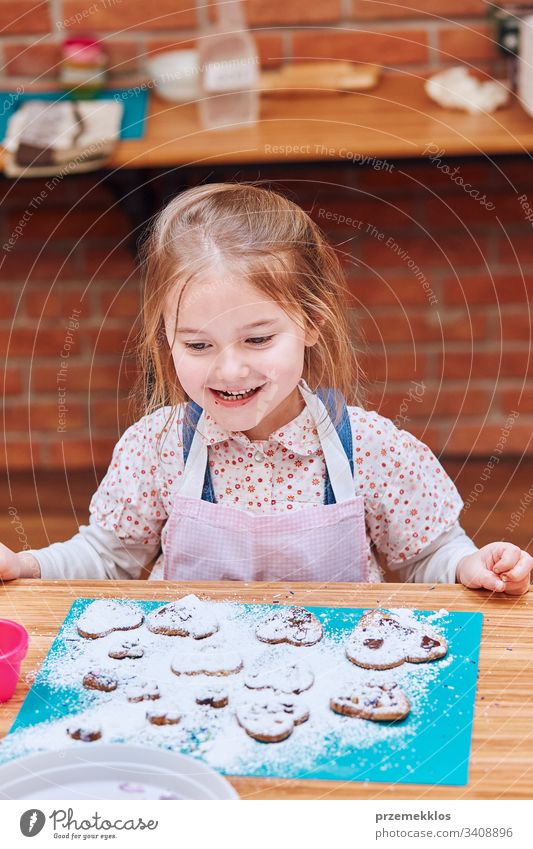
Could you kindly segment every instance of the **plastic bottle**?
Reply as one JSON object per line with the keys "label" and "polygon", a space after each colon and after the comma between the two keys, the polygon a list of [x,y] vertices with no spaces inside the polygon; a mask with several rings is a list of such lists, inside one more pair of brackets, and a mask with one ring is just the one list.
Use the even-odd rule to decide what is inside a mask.
{"label": "plastic bottle", "polygon": [[199,102],[199,113],[202,126],[207,129],[224,128],[234,128],[241,125],[256,123],[259,111],[259,59],[254,40],[247,29],[240,0],[218,0],[218,22],[203,35],[198,42],[202,92]]}

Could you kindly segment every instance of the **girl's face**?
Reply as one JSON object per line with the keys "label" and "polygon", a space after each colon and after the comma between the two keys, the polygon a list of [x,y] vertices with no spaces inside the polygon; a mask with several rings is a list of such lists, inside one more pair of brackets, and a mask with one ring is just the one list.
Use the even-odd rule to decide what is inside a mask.
{"label": "girl's face", "polygon": [[165,312],[165,327],[178,379],[185,392],[215,419],[221,428],[231,431],[243,431],[252,440],[263,440],[297,416],[304,406],[297,384],[303,373],[305,347],[316,344],[318,333],[314,331],[307,332],[274,301],[245,281],[220,276],[205,284],[190,284],[183,295],[176,320],[179,284],[169,298]]}

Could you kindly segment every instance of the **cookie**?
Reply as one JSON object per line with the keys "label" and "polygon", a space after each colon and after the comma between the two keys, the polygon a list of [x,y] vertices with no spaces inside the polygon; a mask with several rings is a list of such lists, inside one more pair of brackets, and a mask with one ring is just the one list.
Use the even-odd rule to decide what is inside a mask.
{"label": "cookie", "polygon": [[270,743],[279,742],[287,738],[292,734],[294,727],[306,721],[309,717],[309,711],[306,705],[293,698],[270,695],[265,695],[264,698],[244,702],[237,707],[236,712],[237,721],[249,736],[261,742]]}
{"label": "cookie", "polygon": [[139,644],[139,640],[119,640],[111,646],[108,651],[108,656],[114,659],[141,659],[144,655],[144,649]]}
{"label": "cookie", "polygon": [[238,673],[243,667],[243,659],[236,651],[220,651],[210,650],[208,651],[186,652],[179,653],[171,660],[171,669],[177,675],[190,675],[226,676]]}
{"label": "cookie", "polygon": [[97,725],[89,726],[78,726],[74,725],[67,728],[67,733],[72,739],[84,742],[92,742],[102,738],[102,731],[101,727]]}
{"label": "cookie", "polygon": [[166,708],[162,705],[158,706],[151,709],[146,712],[146,719],[153,725],[159,726],[170,725],[176,725],[181,721],[182,717],[181,713],[176,709],[170,708]]}
{"label": "cookie", "polygon": [[106,692],[110,692],[116,690],[119,682],[112,672],[105,670],[95,669],[86,673],[83,678],[83,686],[88,689],[92,689]]}
{"label": "cookie", "polygon": [[209,706],[215,708],[221,708],[227,706],[229,701],[229,697],[227,691],[221,688],[210,687],[206,687],[196,694],[195,701],[199,705]]}
{"label": "cookie", "polygon": [[367,720],[378,721],[393,721],[405,718],[410,713],[410,702],[402,689],[395,683],[388,684],[384,683],[368,682],[364,683],[348,682],[340,690],[339,695],[330,699],[330,706],[333,711],[346,716],[359,717]]}
{"label": "cookie", "polygon": [[282,666],[268,667],[261,667],[251,671],[246,674],[244,681],[246,687],[257,690],[270,689],[278,692],[296,695],[309,689],[314,684],[314,676],[312,671],[307,665],[298,663],[292,664],[288,663]]}
{"label": "cookie", "polygon": [[140,609],[131,605],[112,599],[100,599],[91,603],[80,616],[77,625],[79,634],[88,639],[95,639],[103,637],[115,631],[132,630],[141,626],[144,620],[144,615]]}
{"label": "cookie", "polygon": [[256,632],[257,638],[263,642],[273,644],[286,643],[296,646],[311,646],[317,643],[322,639],[323,633],[322,626],[318,619],[309,611],[301,607],[284,607],[276,611],[259,623]]}
{"label": "cookie", "polygon": [[133,680],[125,689],[125,694],[129,702],[135,703],[147,700],[156,700],[160,698],[160,692],[157,682],[144,680]]}
{"label": "cookie", "polygon": [[149,630],[154,633],[170,636],[180,636],[185,637],[190,636],[195,639],[204,639],[216,633],[220,626],[210,607],[209,603],[203,602],[193,595],[188,596],[159,608],[148,615],[146,623]]}
{"label": "cookie", "polygon": [[401,621],[398,617],[380,610],[375,610],[364,613],[346,645],[346,655],[351,662],[363,668],[381,670],[396,667],[405,662],[422,662],[431,661],[442,657],[447,653],[448,647],[445,639],[430,627],[412,618],[407,622]]}

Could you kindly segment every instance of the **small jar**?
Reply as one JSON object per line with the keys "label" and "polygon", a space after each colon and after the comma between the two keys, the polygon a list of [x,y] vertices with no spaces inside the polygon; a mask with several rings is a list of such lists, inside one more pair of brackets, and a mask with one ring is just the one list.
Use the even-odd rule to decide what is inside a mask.
{"label": "small jar", "polygon": [[107,70],[107,56],[103,45],[97,40],[88,36],[79,36],[66,39],[62,46],[63,59],[61,64],[60,79],[65,89],[69,90],[72,97],[76,99],[85,99],[94,97],[105,86]]}

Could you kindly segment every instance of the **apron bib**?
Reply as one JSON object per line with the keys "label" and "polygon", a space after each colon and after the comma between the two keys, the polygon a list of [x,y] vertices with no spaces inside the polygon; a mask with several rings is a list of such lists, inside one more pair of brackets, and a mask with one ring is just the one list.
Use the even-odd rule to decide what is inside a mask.
{"label": "apron bib", "polygon": [[[293,512],[262,515],[216,503],[208,463],[208,450],[194,427],[184,425],[184,473],[167,525],[164,564],[164,580],[207,580],[341,582],[368,582],[368,557],[363,496],[354,495],[353,464],[351,430],[347,409],[343,398],[343,417],[336,431],[323,401],[301,380],[298,386],[317,429],[326,465],[325,503],[301,508]],[[196,422],[203,420],[203,410],[192,402],[189,411]],[[328,404],[333,395],[333,390],[319,391]]]}

